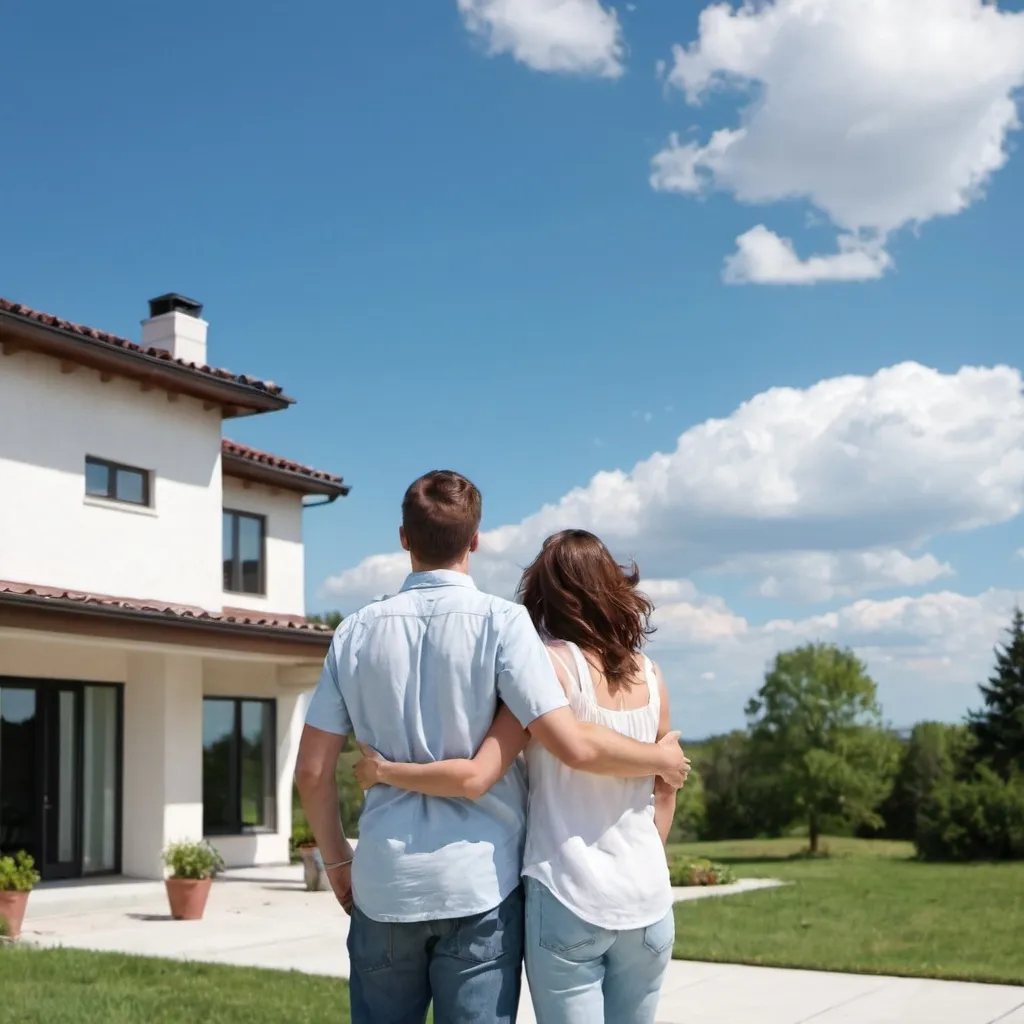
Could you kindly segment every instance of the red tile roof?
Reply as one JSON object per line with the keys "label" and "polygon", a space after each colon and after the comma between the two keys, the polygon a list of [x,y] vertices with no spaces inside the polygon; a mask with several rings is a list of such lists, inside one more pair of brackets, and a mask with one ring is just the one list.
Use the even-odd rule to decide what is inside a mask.
{"label": "red tile roof", "polygon": [[324,488],[315,488],[318,492],[322,489],[345,496],[351,490],[344,482],[342,477],[301,464],[224,438],[222,444],[222,455],[246,461],[275,472],[296,478],[296,483],[308,482],[328,486]]}
{"label": "red tile roof", "polygon": [[283,388],[271,381],[266,381],[208,365],[199,365],[175,358],[165,349],[147,348],[127,339],[35,310],[21,304],[0,297],[0,313],[6,313],[40,325],[89,339],[121,350],[125,352],[156,359],[182,367],[203,376],[251,388],[288,402],[293,401],[283,394]]}
{"label": "red tile roof", "polygon": [[227,608],[218,613],[197,607],[154,600],[122,598],[93,593],[0,580],[0,601],[5,597],[26,599],[56,607],[64,606],[89,607],[130,614],[141,614],[153,619],[194,620],[198,623],[244,626],[258,629],[307,634],[330,634],[334,630],[322,624],[309,622],[303,617],[286,614],[282,615],[241,609]]}

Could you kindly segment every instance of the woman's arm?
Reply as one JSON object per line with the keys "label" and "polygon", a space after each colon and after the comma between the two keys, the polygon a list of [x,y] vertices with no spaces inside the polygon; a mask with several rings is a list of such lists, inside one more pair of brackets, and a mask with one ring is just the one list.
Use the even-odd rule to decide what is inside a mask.
{"label": "woman's arm", "polygon": [[[675,815],[677,790],[660,776],[655,779],[654,805],[655,811],[655,823],[663,843],[667,844]],[[654,672],[659,688],[661,700],[659,725],[657,737],[660,741],[670,730],[670,722],[671,718],[669,696],[659,667],[654,663]]]}
{"label": "woman's arm", "polygon": [[528,736],[509,709],[501,705],[490,730],[472,759],[452,759],[423,764],[388,762],[374,749],[360,743],[363,756],[354,767],[357,780],[364,790],[380,784],[440,797],[460,797],[476,800],[489,790],[508,770],[526,744]]}

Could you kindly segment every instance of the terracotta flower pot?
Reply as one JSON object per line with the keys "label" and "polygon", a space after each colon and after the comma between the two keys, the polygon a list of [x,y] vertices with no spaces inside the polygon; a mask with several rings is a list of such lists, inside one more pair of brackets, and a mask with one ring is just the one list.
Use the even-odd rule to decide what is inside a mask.
{"label": "terracotta flower pot", "polygon": [[303,863],[305,884],[307,891],[325,891],[330,888],[319,851],[316,846],[303,846],[298,849]]}
{"label": "terracotta flower pot", "polygon": [[172,917],[176,920],[198,920],[202,919],[213,879],[186,879],[173,877],[165,879],[165,883]]}
{"label": "terracotta flower pot", "polygon": [[29,896],[29,892],[22,892],[0,891],[0,917],[6,921],[8,938],[17,939],[20,935]]}

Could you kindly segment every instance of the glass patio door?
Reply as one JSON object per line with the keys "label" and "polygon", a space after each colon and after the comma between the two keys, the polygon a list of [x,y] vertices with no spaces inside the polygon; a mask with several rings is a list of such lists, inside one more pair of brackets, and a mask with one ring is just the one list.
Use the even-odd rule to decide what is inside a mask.
{"label": "glass patio door", "polygon": [[44,879],[67,878],[120,870],[122,700],[120,686],[0,678],[0,853],[12,853],[25,848],[35,859]]}

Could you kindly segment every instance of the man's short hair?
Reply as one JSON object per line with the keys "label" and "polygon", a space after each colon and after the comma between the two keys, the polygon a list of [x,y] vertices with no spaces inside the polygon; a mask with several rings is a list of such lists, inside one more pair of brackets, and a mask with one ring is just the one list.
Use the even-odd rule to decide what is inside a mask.
{"label": "man's short hair", "polygon": [[410,551],[419,561],[429,566],[440,566],[455,563],[468,552],[473,538],[480,526],[482,503],[480,491],[470,480],[458,473],[447,470],[434,470],[413,482],[406,491],[402,506],[403,526]]}

